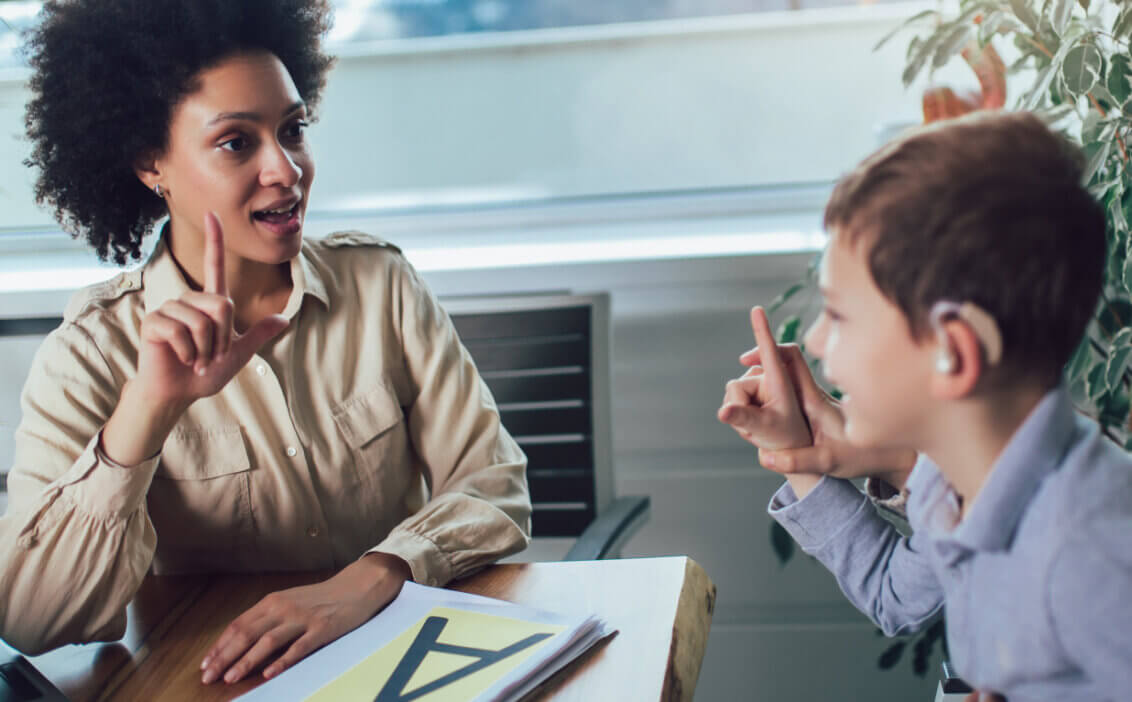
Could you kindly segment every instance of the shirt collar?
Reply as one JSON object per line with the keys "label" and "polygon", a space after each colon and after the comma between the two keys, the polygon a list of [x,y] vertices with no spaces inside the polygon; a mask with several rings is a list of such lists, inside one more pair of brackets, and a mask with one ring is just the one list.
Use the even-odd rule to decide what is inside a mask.
{"label": "shirt collar", "polygon": [[908,482],[910,516],[913,511],[918,511],[915,528],[925,528],[969,551],[1001,551],[1010,546],[1022,516],[1044,479],[1058,468],[1077,430],[1077,418],[1068,393],[1064,387],[1058,387],[1046,394],[1011,438],[995,463],[968,514],[957,526],[958,510],[957,495],[930,459],[922,455]]}
{"label": "shirt collar", "polygon": [[[168,223],[162,229],[161,236],[143,271],[143,293],[146,312],[154,311],[167,301],[180,298],[191,289],[167,246]],[[283,311],[284,317],[293,318],[298,311],[305,296],[310,294],[329,308],[329,296],[322,276],[312,259],[305,240],[299,254],[290,261],[293,286],[293,291]]]}

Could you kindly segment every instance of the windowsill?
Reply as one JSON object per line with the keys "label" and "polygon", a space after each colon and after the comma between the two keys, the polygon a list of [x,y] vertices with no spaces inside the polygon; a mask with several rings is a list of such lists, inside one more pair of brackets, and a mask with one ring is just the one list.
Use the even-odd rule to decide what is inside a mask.
{"label": "windowsill", "polygon": [[[751,267],[752,260],[780,256],[809,258],[824,245],[819,208],[828,193],[828,185],[816,184],[694,193],[588,198],[511,204],[489,207],[310,213],[305,227],[310,237],[348,228],[377,233],[398,245],[440,294],[506,293],[540,284],[545,289],[577,289],[588,272],[599,270],[616,278],[640,274],[642,264],[649,264],[651,277],[681,268],[697,267],[703,280],[724,277],[774,278],[776,267]],[[37,233],[0,240],[0,308],[6,318],[58,315],[75,290],[111,278],[121,269],[97,265],[92,255],[61,233]],[[532,282],[521,283],[515,274],[533,272]]]}

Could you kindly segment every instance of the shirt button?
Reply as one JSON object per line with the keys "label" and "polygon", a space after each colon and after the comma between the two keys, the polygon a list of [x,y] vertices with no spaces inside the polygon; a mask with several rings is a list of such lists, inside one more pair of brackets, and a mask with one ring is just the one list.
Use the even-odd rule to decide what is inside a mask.
{"label": "shirt button", "polygon": [[261,364],[256,367],[256,372],[261,376],[265,376],[267,371],[266,366]]}
{"label": "shirt button", "polygon": [[289,457],[293,457],[297,455],[297,450],[293,447],[287,447],[286,450],[286,455]]}
{"label": "shirt button", "polygon": [[306,532],[309,537],[313,538],[317,537],[319,533],[319,529],[315,526],[310,526]]}

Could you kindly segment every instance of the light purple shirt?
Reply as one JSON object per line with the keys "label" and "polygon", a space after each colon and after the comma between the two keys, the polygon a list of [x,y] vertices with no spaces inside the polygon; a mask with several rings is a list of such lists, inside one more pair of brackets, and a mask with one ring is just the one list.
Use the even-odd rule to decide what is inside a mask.
{"label": "light purple shirt", "polygon": [[1096,424],[1076,414],[1064,387],[1047,394],[1007,444],[964,520],[958,523],[958,498],[935,464],[922,455],[908,481],[908,515],[914,534],[906,538],[879,515],[869,500],[849,482],[826,477],[801,501],[787,483],[772,498],[768,512],[834,574],[847,597],[889,636],[919,631],[945,606],[951,661],[960,675],[975,688],[1005,695],[1010,702],[1132,699],[1132,457],[1100,434]]}

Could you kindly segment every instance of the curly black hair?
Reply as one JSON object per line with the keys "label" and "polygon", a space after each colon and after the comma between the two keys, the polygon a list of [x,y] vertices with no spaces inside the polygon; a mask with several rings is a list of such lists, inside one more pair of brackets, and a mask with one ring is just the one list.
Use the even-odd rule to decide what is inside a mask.
{"label": "curly black hair", "polygon": [[57,220],[73,237],[86,239],[103,261],[112,258],[119,266],[141,257],[143,238],[166,212],[164,202],[144,186],[135,175],[134,162],[145,154],[165,150],[173,108],[194,89],[197,73],[239,52],[266,50],[282,61],[310,111],[316,106],[334,59],[322,51],[321,39],[330,26],[332,13],[327,0],[50,0],[43,5],[41,23],[29,34],[25,48],[33,72],[25,121],[33,151],[24,164],[39,169],[35,192],[37,203],[53,207]]}

